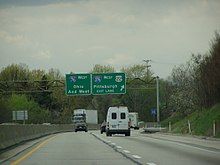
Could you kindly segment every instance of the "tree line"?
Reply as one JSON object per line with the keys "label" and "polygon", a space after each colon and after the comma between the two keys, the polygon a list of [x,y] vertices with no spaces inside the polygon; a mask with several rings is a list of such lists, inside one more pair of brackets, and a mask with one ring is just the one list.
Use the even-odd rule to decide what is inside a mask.
{"label": "tree line", "polygon": [[[30,119],[25,123],[42,123],[46,122],[55,123],[71,123],[71,116],[74,109],[81,108],[98,110],[99,120],[100,122],[104,120],[109,106],[114,106],[125,105],[129,107],[130,111],[141,112],[140,118],[144,121],[147,116],[151,120],[148,109],[155,107],[156,99],[156,88],[150,89],[143,89],[139,86],[147,87],[147,79],[153,79],[151,70],[147,70],[147,65],[134,65],[126,68],[122,68],[121,71],[127,73],[127,93],[124,95],[101,95],[97,96],[93,95],[83,96],[66,96],[64,90],[65,90],[64,85],[55,89],[49,84],[54,80],[60,80],[65,83],[65,78],[58,69],[51,69],[47,72],[39,69],[35,70],[30,70],[26,64],[11,64],[0,71],[0,81],[9,83],[18,82],[11,86],[10,92],[4,94],[4,87],[1,86],[0,113],[1,113],[0,122],[12,122],[12,111],[19,110],[26,110],[30,111]],[[111,73],[116,71],[112,66],[97,65],[89,72],[94,73]],[[5,88],[6,92],[8,90],[6,86]],[[34,91],[27,92],[32,89]],[[135,89],[129,89],[129,87],[133,88]],[[74,71],[70,72],[74,74]],[[34,80],[36,83],[33,84]]]}
{"label": "tree line", "polygon": [[201,110],[205,108],[209,108],[220,102],[220,34],[217,32],[215,32],[215,36],[212,40],[210,46],[210,50],[205,54],[192,54],[191,59],[185,64],[183,64],[174,68],[170,77],[165,83],[165,98],[166,105],[164,110],[166,115],[169,116],[173,114],[177,113],[184,117],[192,113],[192,112]]}

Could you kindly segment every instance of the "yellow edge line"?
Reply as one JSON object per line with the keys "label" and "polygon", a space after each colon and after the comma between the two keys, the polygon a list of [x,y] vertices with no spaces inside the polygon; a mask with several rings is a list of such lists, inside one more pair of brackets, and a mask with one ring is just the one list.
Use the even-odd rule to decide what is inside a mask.
{"label": "yellow edge line", "polygon": [[47,139],[41,143],[36,147],[30,151],[22,157],[15,161],[10,164],[11,165],[17,165],[22,161],[26,159],[30,156],[40,148],[46,144],[47,143],[54,138],[56,137],[54,136],[52,137],[48,139]]}

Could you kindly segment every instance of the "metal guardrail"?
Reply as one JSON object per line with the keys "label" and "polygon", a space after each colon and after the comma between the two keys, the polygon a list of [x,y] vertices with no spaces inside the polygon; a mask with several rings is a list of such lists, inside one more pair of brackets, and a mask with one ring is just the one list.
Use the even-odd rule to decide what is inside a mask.
{"label": "metal guardrail", "polygon": [[147,122],[145,126],[144,131],[148,133],[162,132],[166,131],[166,128],[165,127],[161,127],[161,124],[156,122]]}

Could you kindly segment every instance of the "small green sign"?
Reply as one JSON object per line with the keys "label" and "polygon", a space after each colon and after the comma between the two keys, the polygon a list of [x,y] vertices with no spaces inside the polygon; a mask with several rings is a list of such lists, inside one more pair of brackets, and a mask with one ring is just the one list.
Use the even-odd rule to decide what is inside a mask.
{"label": "small green sign", "polygon": [[89,74],[66,74],[66,94],[69,95],[87,95],[91,94],[91,75]]}
{"label": "small green sign", "polygon": [[92,74],[92,94],[96,95],[99,94],[124,94],[126,91],[126,78],[124,73],[103,73],[101,74]]}

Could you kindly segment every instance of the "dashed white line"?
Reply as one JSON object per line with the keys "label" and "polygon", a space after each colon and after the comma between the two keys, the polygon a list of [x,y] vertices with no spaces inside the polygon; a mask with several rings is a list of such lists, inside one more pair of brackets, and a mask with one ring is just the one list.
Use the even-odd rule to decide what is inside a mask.
{"label": "dashed white line", "polygon": [[131,155],[136,159],[140,159],[141,157],[137,155]]}
{"label": "dashed white line", "polygon": [[112,145],[116,145],[116,143],[111,143]]}
{"label": "dashed white line", "polygon": [[121,149],[123,148],[120,146],[116,146],[116,148]]}
{"label": "dashed white line", "polygon": [[123,150],[123,152],[128,153],[129,153],[131,152],[127,150]]}
{"label": "dashed white line", "polygon": [[154,163],[145,163],[148,165],[157,165]]}

